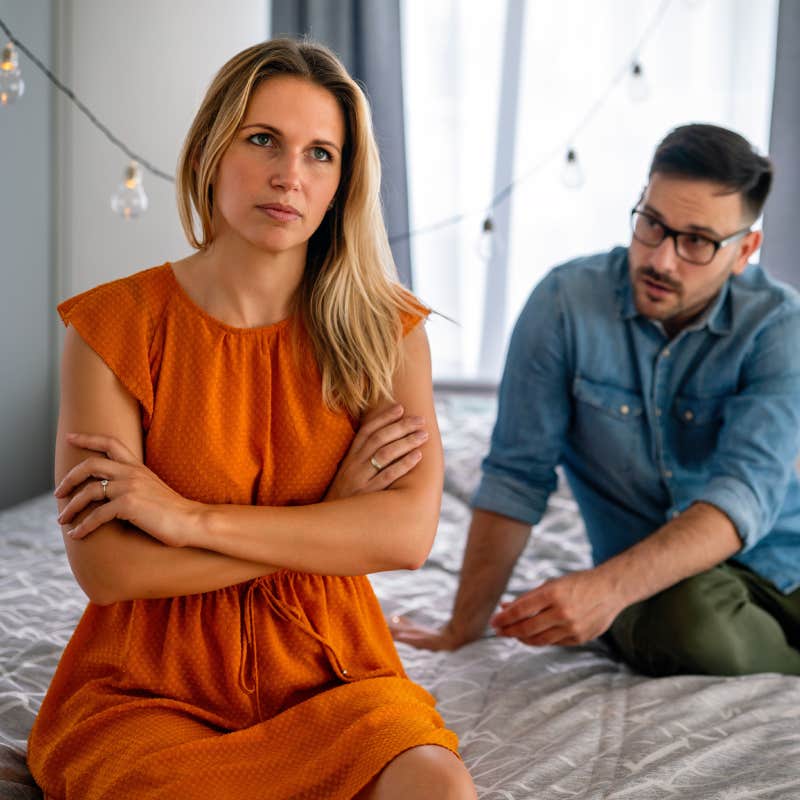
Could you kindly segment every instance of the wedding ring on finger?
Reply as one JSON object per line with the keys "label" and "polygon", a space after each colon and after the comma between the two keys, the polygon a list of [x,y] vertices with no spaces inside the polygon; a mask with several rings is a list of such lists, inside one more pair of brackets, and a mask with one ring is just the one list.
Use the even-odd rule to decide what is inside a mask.
{"label": "wedding ring on finger", "polygon": [[101,479],[100,482],[101,488],[102,486],[103,501],[107,501],[109,499],[107,495],[107,488],[109,481],[106,479]]}
{"label": "wedding ring on finger", "polygon": [[383,468],[383,466],[378,462],[374,456],[373,455],[370,459],[370,463],[379,473]]}

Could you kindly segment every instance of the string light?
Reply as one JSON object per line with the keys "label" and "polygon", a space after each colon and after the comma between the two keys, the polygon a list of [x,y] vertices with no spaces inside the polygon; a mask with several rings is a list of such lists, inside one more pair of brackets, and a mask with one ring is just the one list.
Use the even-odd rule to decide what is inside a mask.
{"label": "string light", "polygon": [[148,207],[148,199],[143,188],[141,178],[141,171],[136,161],[131,161],[125,171],[123,180],[111,197],[111,209],[125,219],[134,219],[146,211]]}
{"label": "string light", "polygon": [[502,245],[501,238],[497,232],[496,226],[493,217],[490,215],[484,218],[481,227],[481,231],[476,246],[476,250],[479,257],[488,264],[496,256],[502,252]]}
{"label": "string light", "polygon": [[585,176],[576,151],[574,148],[570,147],[567,151],[565,157],[565,162],[562,168],[561,177],[565,186],[571,189],[576,189],[581,187],[585,181]]}
{"label": "string light", "polygon": [[[174,177],[158,169],[133,151],[94,116],[84,104],[27,48],[14,37],[1,18],[0,28],[58,89],[63,92],[112,143],[154,175],[174,184]],[[624,68],[614,76],[604,94],[593,104],[567,141],[573,141],[605,104],[609,95],[627,75],[630,79],[643,80],[643,71],[636,55],[654,32],[673,0],[661,0],[659,7],[651,19]],[[483,218],[481,239],[491,243],[478,245],[484,251],[497,247],[491,211],[507,199],[518,185],[543,169],[559,152],[563,153],[563,147],[557,147],[537,164],[497,193],[488,206],[490,214]],[[421,228],[394,235],[389,240],[391,244],[455,225],[480,212],[474,210],[456,214]],[[562,179],[567,185],[578,187],[584,183],[583,171],[574,148],[569,146],[562,170]],[[147,199],[142,189],[141,214],[147,207]],[[703,0],[685,0],[687,5],[699,4]],[[21,95],[24,88],[20,77],[20,89],[17,96]],[[141,178],[138,186],[141,190]],[[486,230],[487,220],[490,226]]]}
{"label": "string light", "polygon": [[634,60],[631,65],[628,80],[628,92],[632,102],[639,103],[646,101],[649,96],[649,88],[642,65],[638,60]]}
{"label": "string light", "polygon": [[0,64],[0,105],[5,106],[13,103],[24,94],[24,84],[18,64],[18,57],[13,42],[8,42],[3,49]]}
{"label": "string light", "polygon": [[[166,181],[174,183],[174,177],[156,167],[133,151],[93,114],[83,102],[77,98],[73,90],[60,81],[44,63],[28,48],[14,36],[2,19],[0,19],[0,28],[19,51],[25,54],[30,60],[58,90],[67,96],[70,100],[109,141],[131,159],[131,164],[136,163],[139,188],[141,195],[135,202],[131,201],[127,206],[123,201],[120,208],[129,207],[130,214],[126,215],[124,211],[119,212],[128,218],[136,217],[145,211],[148,204],[146,196],[141,188],[141,175],[138,165],[140,164],[152,174]],[[128,165],[123,182],[114,194],[114,198],[120,194],[120,188],[127,182],[134,179],[128,175],[132,165]],[[5,71],[6,55],[6,49],[4,49],[1,73]],[[135,191],[136,187],[126,187],[127,191]]]}

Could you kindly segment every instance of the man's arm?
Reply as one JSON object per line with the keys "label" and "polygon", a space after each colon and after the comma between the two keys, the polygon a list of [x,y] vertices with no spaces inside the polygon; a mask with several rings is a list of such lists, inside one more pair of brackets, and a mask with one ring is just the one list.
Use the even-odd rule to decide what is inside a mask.
{"label": "man's arm", "polygon": [[569,574],[546,582],[507,605],[490,621],[500,635],[514,637],[530,645],[573,645],[583,643],[604,633],[622,610],[632,604],[652,596],[684,579],[709,569],[733,555],[741,548],[741,541],[732,522],[725,514],[709,504],[699,502],[643,540],[597,567]]}
{"label": "man's arm", "polygon": [[460,575],[460,581],[450,621],[440,630],[424,627],[402,618],[392,618],[390,625],[395,639],[417,647],[434,650],[455,649],[482,636],[497,603],[507,584],[515,564],[528,540],[531,528],[528,524],[491,512],[476,509],[473,514]]}

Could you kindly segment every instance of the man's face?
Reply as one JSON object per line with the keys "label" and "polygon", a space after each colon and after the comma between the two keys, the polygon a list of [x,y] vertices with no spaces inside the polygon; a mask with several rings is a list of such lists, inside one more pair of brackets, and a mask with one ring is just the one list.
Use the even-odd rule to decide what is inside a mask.
{"label": "man's face", "polygon": [[[731,274],[740,274],[746,267],[750,256],[761,243],[761,232],[751,232],[742,238],[717,250],[711,262],[704,265],[693,264],[677,255],[675,239],[667,235],[658,247],[649,246],[632,237],[629,252],[629,267],[636,308],[644,316],[661,322],[671,337],[708,307]],[[731,193],[718,183],[654,173],[637,208],[676,231],[694,233],[719,241],[748,226],[752,220],[746,218],[740,193]]]}

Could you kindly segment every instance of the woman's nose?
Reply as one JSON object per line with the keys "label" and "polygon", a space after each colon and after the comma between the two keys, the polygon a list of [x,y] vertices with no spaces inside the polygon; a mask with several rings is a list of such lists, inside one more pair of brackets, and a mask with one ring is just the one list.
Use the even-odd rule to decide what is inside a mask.
{"label": "woman's nose", "polygon": [[301,174],[300,170],[301,162],[301,155],[285,154],[275,165],[275,171],[271,178],[271,184],[276,187],[286,190],[294,190],[299,189],[301,182]]}

